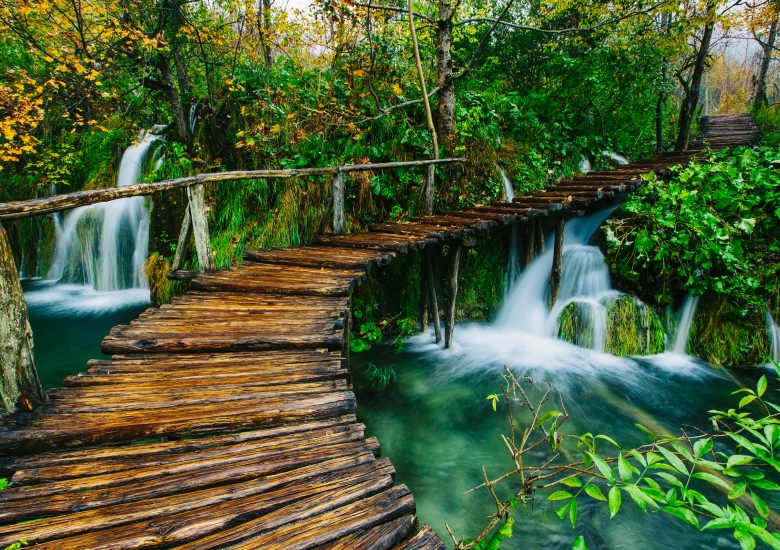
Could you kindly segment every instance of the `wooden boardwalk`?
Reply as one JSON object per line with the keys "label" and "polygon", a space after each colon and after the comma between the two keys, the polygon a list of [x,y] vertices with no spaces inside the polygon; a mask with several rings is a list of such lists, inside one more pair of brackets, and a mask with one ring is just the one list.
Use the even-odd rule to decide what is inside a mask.
{"label": "wooden boardwalk", "polygon": [[[243,266],[202,276],[193,281],[190,293],[161,308],[150,308],[129,325],[115,327],[101,346],[113,359],[89,361],[87,372],[66,378],[63,388],[50,390],[51,403],[36,412],[6,419],[0,428],[0,476],[9,475],[13,486],[0,492],[0,549],[21,539],[39,547],[71,549],[162,547],[168,548],[371,549],[442,549],[445,545],[428,526],[417,530],[414,499],[405,485],[395,485],[393,465],[379,457],[379,442],[364,435],[364,426],[356,422],[356,400],[347,383],[350,294],[371,270],[405,252],[565,210],[575,213],[605,198],[635,188],[640,174],[685,161],[702,146],[701,137],[690,152],[580,176],[508,204],[493,204],[397,224],[378,224],[369,233],[319,237],[311,246],[246,252]],[[751,117],[728,116],[711,118],[702,137],[715,149],[756,141],[761,135]]]}

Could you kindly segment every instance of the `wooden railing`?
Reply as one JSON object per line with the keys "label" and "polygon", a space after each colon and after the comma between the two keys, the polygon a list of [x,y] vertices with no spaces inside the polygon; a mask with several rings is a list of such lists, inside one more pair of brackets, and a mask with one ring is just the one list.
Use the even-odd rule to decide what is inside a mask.
{"label": "wooden railing", "polygon": [[[105,189],[88,190],[42,198],[0,204],[0,222],[25,218],[64,211],[79,207],[137,196],[147,196],[158,192],[186,188],[188,197],[188,203],[178,241],[175,258],[169,276],[175,279],[186,280],[197,276],[198,272],[182,270],[190,237],[194,236],[196,252],[201,270],[209,271],[214,269],[205,204],[204,184],[255,179],[294,178],[323,175],[331,175],[332,190],[319,231],[323,231],[332,212],[333,234],[343,234],[345,230],[345,191],[343,173],[359,172],[419,166],[428,168],[434,165],[466,162],[466,158],[447,158],[447,159],[361,164],[331,167],[278,170],[262,170],[210,173],[157,182]],[[425,213],[430,216],[433,212],[434,170],[427,168],[425,179]]]}

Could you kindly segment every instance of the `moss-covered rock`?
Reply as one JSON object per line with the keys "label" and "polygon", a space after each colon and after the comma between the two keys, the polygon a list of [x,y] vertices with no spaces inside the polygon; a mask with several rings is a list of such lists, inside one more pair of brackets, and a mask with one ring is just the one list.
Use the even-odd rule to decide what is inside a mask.
{"label": "moss-covered rock", "polygon": [[[666,345],[665,332],[660,318],[654,310],[639,300],[630,296],[622,295],[602,299],[598,305],[587,301],[574,301],[563,308],[558,318],[558,336],[563,340],[587,348],[601,348],[600,343],[596,341],[603,337],[603,350],[616,356],[649,355],[664,352]],[[605,316],[606,323],[600,330],[597,325],[599,316]]]}
{"label": "moss-covered rock", "polygon": [[691,330],[687,352],[711,363],[726,366],[749,366],[765,364],[770,359],[771,346],[765,313],[748,313],[738,310],[726,296],[707,293],[701,297]]}

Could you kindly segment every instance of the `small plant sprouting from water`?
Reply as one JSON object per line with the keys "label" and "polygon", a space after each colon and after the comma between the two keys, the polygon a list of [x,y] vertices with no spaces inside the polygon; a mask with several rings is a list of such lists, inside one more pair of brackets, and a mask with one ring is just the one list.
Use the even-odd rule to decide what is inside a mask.
{"label": "small plant sprouting from water", "polygon": [[7,478],[0,478],[0,491],[1,491],[9,487],[9,483]]}
{"label": "small plant sprouting from water", "polygon": [[[780,475],[780,405],[766,400],[767,376],[760,377],[755,389],[740,389],[733,393],[743,395],[736,409],[711,412],[712,432],[698,429],[694,435],[681,430],[681,436],[659,435],[638,424],[637,428],[647,436],[649,443],[627,450],[607,435],[587,433],[581,436],[562,434],[561,428],[569,417],[561,395],[546,380],[547,389],[538,402],[532,402],[526,390],[535,382],[528,376],[517,376],[507,367],[500,393],[488,396],[495,408],[502,402],[506,404],[510,430],[509,435],[501,435],[516,467],[492,480],[483,468],[484,482],[470,491],[488,490],[497,508],[483,530],[473,539],[457,539],[448,525],[447,529],[457,550],[498,550],[503,540],[511,537],[518,508],[528,511],[540,491],[546,493],[546,500],[561,503],[555,512],[561,520],[568,520],[576,528],[579,508],[585,503],[601,503],[608,508],[611,519],[624,508],[624,497],[628,498],[645,513],[666,513],[699,530],[729,529],[743,550],[755,549],[757,539],[772,548],[780,550],[780,534],[769,532],[767,519],[772,512],[766,501],[766,492],[780,491],[780,485],[768,477]],[[721,492],[728,500],[723,504],[715,503],[704,492]],[[587,550],[586,538],[582,534],[574,539],[574,550]],[[511,487],[510,498],[501,498],[496,491]],[[760,405],[762,413],[755,415],[744,407]],[[599,449],[603,444],[618,451],[608,454]],[[560,461],[560,457],[580,456],[581,460]],[[780,381],[780,365],[772,363]],[[540,458],[540,451],[547,449],[550,454]],[[553,396],[559,405],[549,406]]]}
{"label": "small plant sprouting from water", "polygon": [[384,365],[380,366],[369,362],[364,364],[364,368],[363,372],[368,376],[371,382],[371,386],[382,391],[392,382],[396,381],[397,377],[395,369],[395,365]]}

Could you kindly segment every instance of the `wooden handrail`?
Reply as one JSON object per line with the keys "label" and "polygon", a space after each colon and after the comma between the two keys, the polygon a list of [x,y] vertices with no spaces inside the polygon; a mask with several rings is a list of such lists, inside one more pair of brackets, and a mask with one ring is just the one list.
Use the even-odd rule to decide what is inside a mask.
{"label": "wooden handrail", "polygon": [[147,196],[157,192],[190,187],[205,183],[254,179],[290,178],[363,171],[466,162],[466,158],[449,158],[447,159],[361,164],[334,167],[275,170],[238,171],[202,174],[159,182],[76,192],[43,198],[5,203],[0,203],[0,221],[19,219],[68,210],[83,206],[136,196]]}

